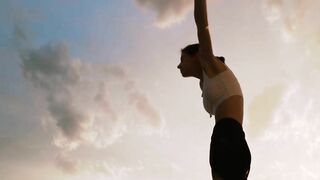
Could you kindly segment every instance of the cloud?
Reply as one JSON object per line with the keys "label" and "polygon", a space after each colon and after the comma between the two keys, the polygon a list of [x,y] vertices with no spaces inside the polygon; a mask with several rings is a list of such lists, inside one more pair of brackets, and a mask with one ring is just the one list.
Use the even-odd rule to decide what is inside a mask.
{"label": "cloud", "polygon": [[81,171],[87,173],[87,174],[91,174],[97,176],[102,175],[100,176],[105,178],[106,176],[110,177],[110,176],[114,178],[114,179],[118,179],[122,177],[126,176],[130,173],[139,169],[139,167],[128,167],[119,165],[119,164],[107,162],[105,161],[90,161],[92,162],[88,162],[80,164]]}
{"label": "cloud", "polygon": [[77,172],[79,169],[79,164],[78,162],[71,159],[62,154],[59,154],[56,158],[56,163],[57,167],[58,167],[62,170],[67,173],[73,174]]}
{"label": "cloud", "polygon": [[[51,121],[55,124],[59,132],[55,135],[54,144],[60,148],[72,150],[84,143],[89,143],[101,148],[112,144],[125,133],[127,132],[127,126],[133,125],[128,122],[128,114],[131,110],[136,115],[137,119],[132,119],[135,124],[141,124],[141,127],[150,127],[147,131],[155,132],[162,128],[164,121],[160,116],[160,112],[152,103],[145,93],[137,88],[135,80],[128,73],[124,66],[119,65],[97,64],[88,63],[75,58],[70,57],[66,43],[49,43],[40,47],[38,49],[28,45],[26,30],[16,25],[14,33],[21,59],[21,68],[23,72],[24,78],[30,82],[35,89],[35,95],[43,98],[46,104],[48,113],[43,119]],[[43,123],[47,125],[51,123]]]}
{"label": "cloud", "polygon": [[79,60],[69,57],[67,46],[61,42],[57,44],[48,44],[38,49],[30,50],[22,56],[22,68],[25,79],[31,82],[34,87],[42,92],[45,98],[50,117],[54,120],[61,133],[55,141],[55,144],[65,148],[67,144],[74,148],[83,141],[87,141],[105,146],[111,144],[125,132],[127,124],[125,117],[126,111],[132,109],[136,109],[137,114],[145,117],[144,125],[149,126],[155,129],[159,128],[163,122],[157,109],[146,96],[146,94],[138,90],[123,68],[119,66],[97,65],[83,62]]}
{"label": "cloud", "polygon": [[[89,149],[93,151],[103,148],[106,149],[115,144],[123,136],[130,131],[149,135],[161,132],[164,126],[164,121],[159,110],[145,91],[140,90],[137,82],[133,76],[124,65],[96,64],[76,58],[70,56],[69,49],[67,43],[60,42],[56,43],[48,43],[37,48],[33,44],[30,34],[25,28],[25,22],[16,21],[14,24],[12,43],[14,47],[18,52],[20,56],[20,67],[24,78],[33,92],[29,96],[35,97],[34,101],[42,101],[37,103],[43,105],[40,110],[33,111],[32,115],[39,122],[32,125],[39,127],[44,124],[45,131],[40,132],[39,138],[46,137],[45,142],[41,141],[48,148],[53,148],[47,151],[42,146],[37,149],[37,151],[51,152],[49,160],[53,160],[56,167],[66,173],[75,175],[83,171],[87,172],[92,175],[98,173],[103,174],[102,177],[109,176],[121,176],[125,175],[132,170],[123,163],[118,165],[110,163],[91,163],[85,158],[78,156],[77,153]],[[19,147],[17,143],[11,143],[11,138],[0,138],[0,144],[9,145],[4,152],[12,152],[12,148]],[[31,145],[27,144],[28,147],[32,145],[34,141],[29,140]],[[4,160],[4,155],[0,154],[0,158]],[[54,153],[59,153],[54,160]],[[49,140],[53,140],[51,146],[49,144]],[[41,133],[49,133],[42,136]],[[19,148],[25,151],[26,148]],[[117,151],[121,151],[120,147]]]}
{"label": "cloud", "polygon": [[297,42],[301,48],[301,51],[307,55],[314,58],[310,61],[320,70],[320,62],[313,56],[320,57],[320,23],[318,20],[320,17],[318,10],[320,6],[320,1],[304,0],[265,0],[263,4],[264,6],[266,20],[267,19],[272,25],[279,24],[280,28],[283,34],[284,39],[290,42]]}
{"label": "cloud", "polygon": [[78,61],[70,61],[68,54],[66,45],[60,43],[56,46],[49,44],[37,50],[31,50],[27,52],[29,53],[22,56],[22,68],[24,76],[33,83],[34,87],[38,88],[44,91],[48,105],[48,109],[51,115],[56,121],[56,123],[66,138],[73,140],[79,139],[81,134],[85,129],[90,120],[87,115],[80,110],[73,102],[72,88],[80,81],[80,76],[79,71],[83,65]]}
{"label": "cloud", "polygon": [[120,164],[110,159],[109,161],[101,160],[83,160],[86,158],[80,158],[76,160],[71,158],[67,155],[63,153],[60,153],[60,154],[56,156],[55,161],[56,166],[61,170],[66,173],[74,176],[72,177],[75,178],[80,177],[83,179],[93,179],[91,178],[98,179],[104,179],[107,177],[113,179],[118,179],[136,171],[138,171],[142,169],[141,165],[138,165],[134,167],[130,167],[126,165]]}
{"label": "cloud", "polygon": [[309,40],[318,36],[320,31],[320,24],[317,20],[320,16],[317,12],[320,5],[318,1],[305,0],[305,1],[298,0],[294,1],[286,0],[266,0],[264,4],[266,11],[266,18],[272,23],[279,21],[282,27],[282,30],[290,36],[297,38],[302,38],[309,41]]}
{"label": "cloud", "polygon": [[265,89],[264,90],[260,95],[256,96],[249,106],[248,109],[248,119],[249,117],[248,126],[248,134],[253,137],[257,137],[263,134],[272,121],[274,113],[279,106],[286,89],[284,85],[282,84],[278,84],[273,86],[272,86]]}
{"label": "cloud", "polygon": [[156,16],[156,20],[155,24],[157,27],[164,28],[169,26],[175,23],[180,22],[184,19],[186,15],[190,10],[193,6],[193,0],[135,0],[139,7],[155,12]]}
{"label": "cloud", "polygon": [[[256,143],[254,147],[255,151],[265,152],[260,155],[255,153],[256,166],[260,166],[266,169],[271,169],[273,173],[265,173],[260,175],[266,179],[310,179],[314,180],[319,179],[320,175],[318,170],[320,165],[320,156],[318,152],[320,151],[320,136],[318,132],[320,125],[319,119],[320,115],[318,110],[320,106],[318,93],[320,88],[315,84],[309,84],[313,78],[312,82],[316,82],[320,79],[316,75],[311,73],[306,76],[296,80],[290,84],[282,96],[281,101],[274,112],[274,116],[268,124],[265,132]],[[263,158],[269,157],[267,161]]]}
{"label": "cloud", "polygon": [[143,115],[148,119],[153,120],[149,122],[153,127],[157,128],[161,128],[162,124],[161,118],[159,113],[154,107],[151,103],[149,99],[143,94],[139,92],[134,92],[130,94],[129,95],[129,100],[130,104],[134,104],[135,107],[137,111]]}

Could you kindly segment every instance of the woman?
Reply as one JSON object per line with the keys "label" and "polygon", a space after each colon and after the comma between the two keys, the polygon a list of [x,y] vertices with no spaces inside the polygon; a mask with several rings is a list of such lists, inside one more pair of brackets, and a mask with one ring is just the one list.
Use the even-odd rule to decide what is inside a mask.
{"label": "woman", "polygon": [[183,77],[195,77],[200,79],[200,87],[202,91],[203,103],[205,109],[211,116],[215,114],[215,124],[212,136],[211,135],[210,154],[209,160],[212,172],[212,178],[215,180],[221,179],[226,180],[243,180],[247,179],[250,170],[251,158],[251,154],[245,138],[245,134],[242,127],[243,119],[243,97],[240,85],[237,79],[228,66],[224,62],[224,57],[218,57],[213,54],[210,35],[208,25],[206,0],[195,0],[194,13],[195,20],[197,27],[197,31],[199,44],[193,44],[187,46],[181,50],[181,61],[178,66]]}

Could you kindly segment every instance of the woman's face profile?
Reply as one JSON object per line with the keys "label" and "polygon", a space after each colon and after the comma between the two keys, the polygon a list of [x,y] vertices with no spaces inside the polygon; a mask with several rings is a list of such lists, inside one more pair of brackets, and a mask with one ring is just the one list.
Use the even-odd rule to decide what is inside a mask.
{"label": "woman's face profile", "polygon": [[182,52],[180,60],[180,64],[176,67],[181,70],[180,71],[183,77],[185,77],[192,76],[195,70],[196,64],[195,57],[191,57],[190,55],[183,53]]}

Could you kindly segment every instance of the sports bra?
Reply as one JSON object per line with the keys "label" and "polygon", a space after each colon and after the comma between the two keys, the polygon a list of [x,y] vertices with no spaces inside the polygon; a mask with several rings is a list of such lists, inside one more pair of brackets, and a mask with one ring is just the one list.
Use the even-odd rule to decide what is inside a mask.
{"label": "sports bra", "polygon": [[234,95],[239,95],[243,96],[242,93],[240,85],[237,79],[231,70],[227,67],[227,70],[224,71],[211,78],[208,77],[204,70],[202,70],[203,74],[203,85],[202,90],[203,104],[206,111],[210,114],[210,119],[216,112],[216,110],[221,103],[228,98]]}

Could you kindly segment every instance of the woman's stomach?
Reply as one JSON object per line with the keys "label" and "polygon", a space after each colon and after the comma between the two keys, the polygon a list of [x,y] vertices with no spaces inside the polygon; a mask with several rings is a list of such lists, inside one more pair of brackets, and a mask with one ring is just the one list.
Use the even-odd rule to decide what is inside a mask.
{"label": "woman's stomach", "polygon": [[242,126],[243,120],[243,96],[239,95],[233,95],[235,96],[231,96],[220,103],[218,107],[216,108],[215,117],[216,122],[224,118],[232,118],[239,122]]}

